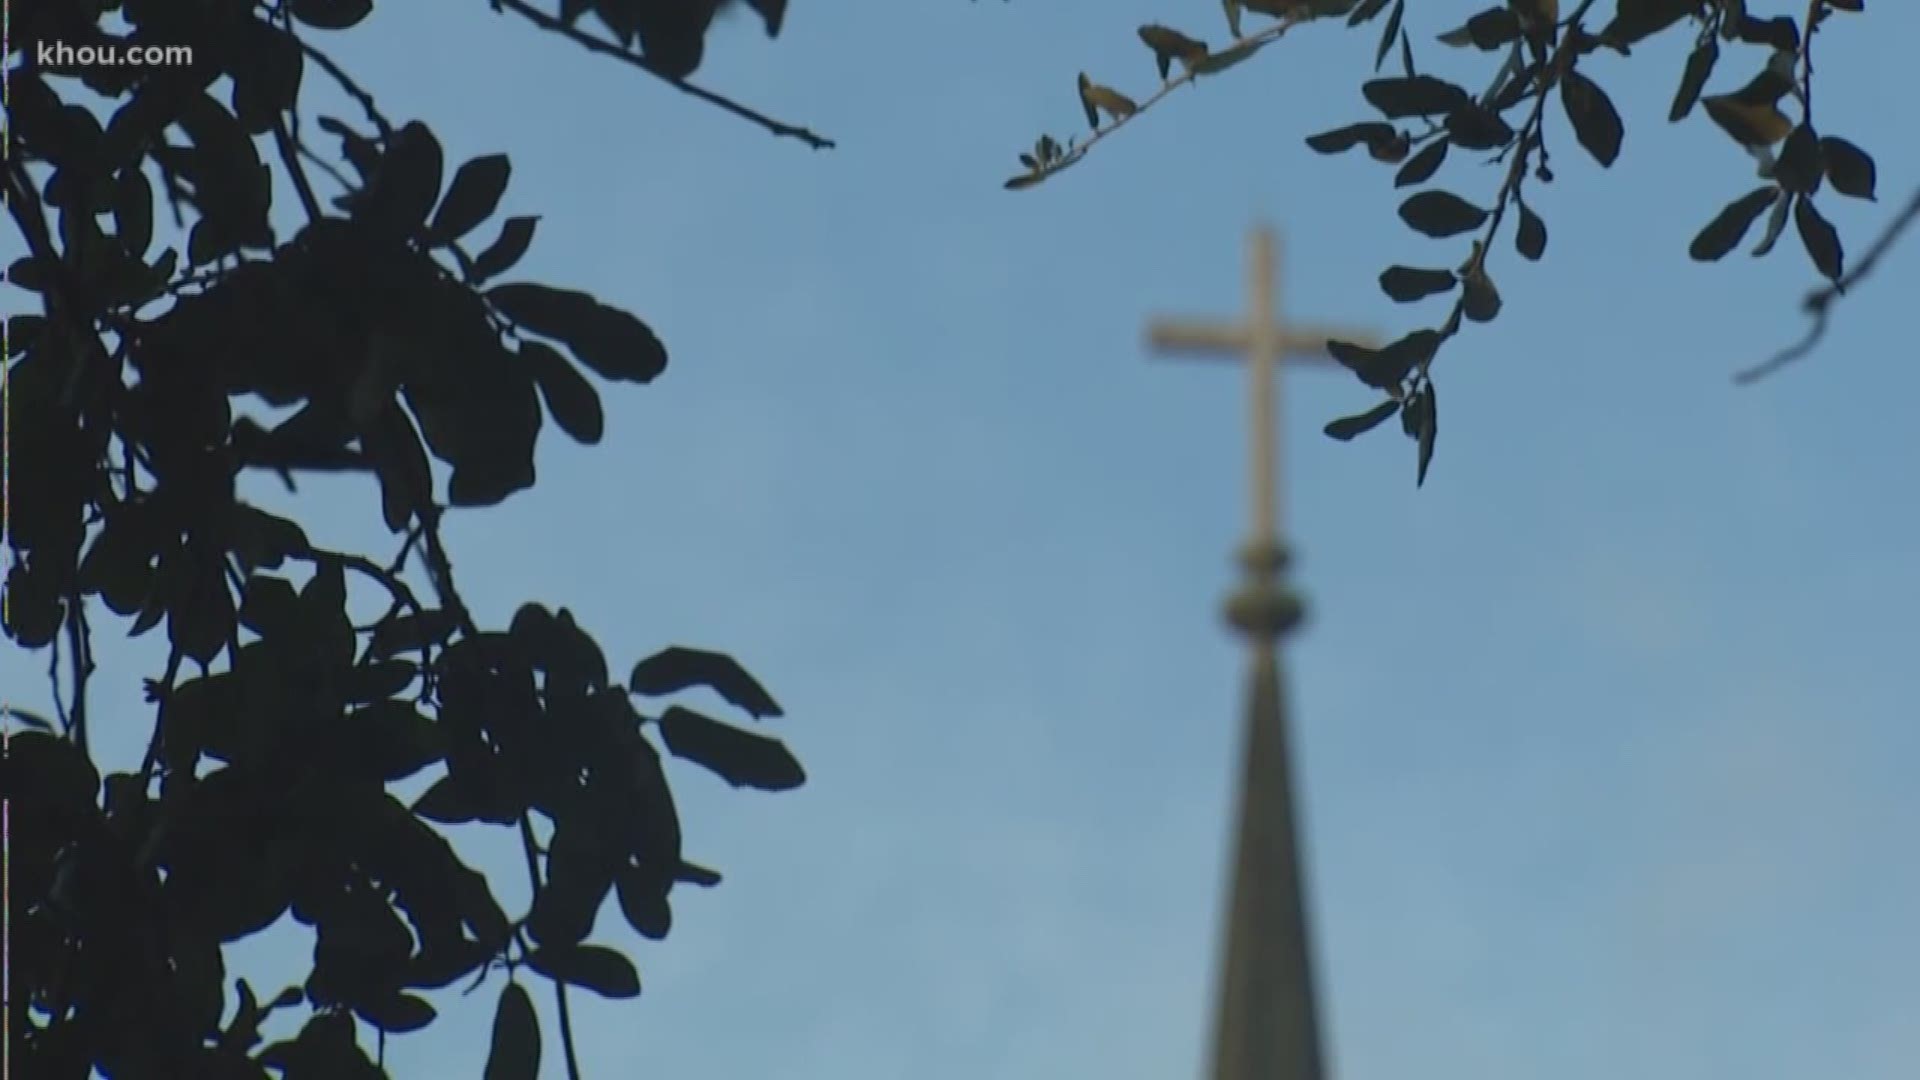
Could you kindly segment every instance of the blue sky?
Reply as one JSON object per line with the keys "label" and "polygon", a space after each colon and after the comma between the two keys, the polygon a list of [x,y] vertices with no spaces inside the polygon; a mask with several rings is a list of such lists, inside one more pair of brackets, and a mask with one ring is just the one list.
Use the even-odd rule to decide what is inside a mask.
{"label": "blue sky", "polygon": [[[1465,245],[1408,233],[1384,166],[1308,153],[1303,136],[1368,116],[1357,89],[1374,37],[1316,26],[1154,111],[1038,191],[1001,192],[1018,149],[1077,126],[1076,70],[1145,96],[1155,73],[1132,28],[1156,19],[1220,40],[1218,7],[1197,1],[797,2],[777,43],[745,17],[718,31],[700,81],[840,140],[826,153],[776,139],[478,5],[386,5],[336,50],[397,116],[429,119],[453,160],[499,150],[513,155],[508,212],[545,214],[524,276],[593,290],[650,320],[674,356],[662,381],[608,394],[609,436],[597,450],[546,440],[539,488],[499,510],[453,517],[450,538],[470,603],[496,623],[527,598],[570,607],[620,665],[672,642],[731,650],[779,696],[811,783],[786,796],[738,794],[690,768],[675,773],[692,856],[727,872],[719,890],[679,894],[672,937],[638,944],[609,909],[600,934],[636,950],[647,992],[637,1003],[574,997],[588,1074],[855,1080],[1197,1076],[1204,1056],[1241,657],[1216,616],[1245,516],[1240,373],[1148,358],[1141,340],[1149,316],[1238,310],[1244,229],[1266,219],[1283,230],[1287,312],[1398,333],[1439,318],[1382,299],[1373,278],[1388,262],[1453,266]],[[1552,233],[1545,262],[1494,261],[1507,311],[1453,343],[1438,366],[1443,425],[1433,477],[1416,492],[1410,444],[1391,430],[1341,446],[1316,429],[1373,398],[1339,371],[1290,371],[1284,433],[1289,511],[1313,618],[1289,652],[1332,1058],[1347,1080],[1905,1078],[1920,1052],[1919,724],[1908,677],[1915,645],[1914,348],[1896,329],[1920,265],[1911,242],[1847,303],[1817,356],[1751,390],[1727,377],[1797,336],[1813,271],[1790,237],[1771,260],[1690,264],[1687,238],[1752,181],[1752,164],[1703,117],[1665,122],[1685,45],[1670,41],[1590,66],[1628,120],[1623,158],[1604,175],[1554,120],[1557,184],[1532,190]],[[1909,5],[1877,4],[1818,39],[1819,115],[1880,159],[1883,204],[1830,207],[1856,250],[1920,178],[1911,118],[1884,106],[1920,25]],[[478,1076],[494,996],[442,996],[442,1023],[388,1046],[396,1077]],[[136,695],[159,658],[145,639],[100,643],[96,731],[110,765],[135,761],[148,718]],[[312,484],[302,506],[324,543],[387,550],[370,486]],[[233,971],[272,987],[307,945],[288,933],[235,952]],[[4,654],[0,682],[18,704],[46,708],[42,658]],[[1429,40],[1476,5],[1419,5],[1409,28]],[[514,852],[484,836],[470,845],[519,900]],[[1495,173],[1457,161],[1441,178],[1470,199],[1494,190]],[[1485,62],[1428,47],[1436,72],[1466,74]],[[1709,88],[1728,90],[1759,61],[1740,55]]]}

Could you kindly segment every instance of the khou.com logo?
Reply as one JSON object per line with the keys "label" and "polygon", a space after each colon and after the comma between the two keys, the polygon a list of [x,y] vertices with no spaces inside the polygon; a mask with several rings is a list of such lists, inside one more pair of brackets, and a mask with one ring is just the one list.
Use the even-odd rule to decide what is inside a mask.
{"label": "khou.com logo", "polygon": [[134,45],[108,44],[75,46],[62,42],[38,42],[34,53],[40,67],[63,68],[109,66],[187,66],[193,63],[193,47],[184,45]]}

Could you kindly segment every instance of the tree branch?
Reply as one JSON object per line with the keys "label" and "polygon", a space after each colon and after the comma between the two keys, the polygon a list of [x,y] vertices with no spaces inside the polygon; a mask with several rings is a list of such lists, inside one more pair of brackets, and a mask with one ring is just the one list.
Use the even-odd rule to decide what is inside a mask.
{"label": "tree branch", "polygon": [[1249,58],[1261,48],[1285,35],[1288,31],[1305,20],[1301,16],[1290,15],[1262,31],[1239,38],[1217,52],[1210,52],[1206,61],[1183,69],[1180,73],[1165,81],[1160,89],[1140,102],[1134,112],[1116,117],[1104,128],[1097,128],[1085,141],[1074,143],[1056,160],[1041,163],[1041,167],[1024,178],[1035,184],[1077,163],[1098,143],[1153,107],[1181,87],[1193,83],[1202,76],[1218,74]]}
{"label": "tree branch", "polygon": [[541,28],[568,38],[590,51],[615,58],[650,74],[682,92],[759,126],[776,136],[796,139],[815,149],[833,149],[836,143],[809,130],[774,119],[724,96],[662,72],[642,55],[609,41],[588,34],[555,17],[530,6],[525,0],[495,0],[495,9],[508,8]]}
{"label": "tree branch", "polygon": [[311,184],[300,163],[297,145],[290,134],[283,118],[275,115],[272,132],[278,153],[291,178],[298,196],[310,222],[318,222],[324,215],[319,205]]}
{"label": "tree branch", "polygon": [[[1544,132],[1546,106],[1554,87],[1571,67],[1577,31],[1595,0],[1583,0],[1566,21],[1556,49],[1540,67],[1537,93],[1527,121],[1510,146],[1514,151],[1487,224],[1467,266],[1472,272],[1481,272],[1503,220],[1525,181],[1534,150],[1546,155]],[[1458,331],[1465,314],[1467,290],[1463,287],[1442,332],[1443,338],[1450,338]]]}
{"label": "tree branch", "polygon": [[1908,202],[1875,239],[1864,255],[1840,281],[1829,284],[1809,294],[1802,304],[1811,317],[1811,325],[1799,341],[1762,363],[1736,373],[1733,378],[1737,385],[1749,385],[1807,356],[1824,337],[1828,328],[1830,309],[1849,289],[1872,273],[1879,262],[1920,214],[1920,188],[1916,188]]}
{"label": "tree branch", "polygon": [[83,597],[77,588],[69,596],[65,624],[70,650],[68,661],[72,691],[72,700],[69,706],[69,735],[83,754],[88,751],[87,716],[87,694],[89,681],[95,669],[90,644],[90,629],[86,620]]}
{"label": "tree branch", "polygon": [[[431,504],[419,517],[419,536],[430,580],[443,608],[453,614],[462,632],[469,637],[478,635],[478,627],[455,587],[453,569],[445,550],[439,530],[443,508]],[[573,1039],[570,1008],[564,983],[557,979],[553,981],[557,1012],[560,1022],[563,1049],[569,1080],[580,1080],[581,1075]],[[538,847],[528,812],[522,811],[517,822],[534,902],[545,887],[537,860]]]}
{"label": "tree branch", "polygon": [[325,53],[296,35],[303,53],[326,72],[339,86],[361,106],[362,110],[378,131],[383,141],[390,139],[393,133],[393,127],[379,109],[373,95],[362,87]]}

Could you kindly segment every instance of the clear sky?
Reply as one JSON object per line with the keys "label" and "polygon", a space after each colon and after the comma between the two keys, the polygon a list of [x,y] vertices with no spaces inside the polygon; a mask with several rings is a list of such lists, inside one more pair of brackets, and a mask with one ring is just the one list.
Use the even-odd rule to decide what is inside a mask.
{"label": "clear sky", "polygon": [[[621,666],[670,642],[731,650],[781,699],[811,783],[790,795],[738,794],[689,767],[674,773],[693,857],[728,874],[719,890],[677,893],[672,937],[640,944],[609,907],[599,934],[636,950],[647,992],[627,1003],[574,995],[588,1075],[803,1080],[1151,1080],[1197,1076],[1204,1056],[1241,659],[1216,614],[1245,516],[1242,382],[1236,369],[1150,359],[1141,338],[1150,315],[1237,311],[1245,228],[1266,219],[1283,230],[1287,311],[1396,333],[1438,320],[1444,301],[1399,309],[1373,283],[1388,262],[1454,266],[1466,243],[1423,239],[1399,225],[1387,167],[1307,152],[1303,136],[1368,116],[1357,90],[1374,36],[1314,27],[1155,110],[1038,191],[1001,192],[1020,148],[1077,126],[1076,70],[1145,96],[1156,76],[1133,27],[1157,19],[1220,40],[1219,7],[1201,0],[797,2],[777,43],[745,17],[718,32],[699,80],[840,141],[825,153],[776,139],[478,4],[386,4],[336,51],[397,116],[430,120],[450,157],[511,153],[510,212],[545,214],[525,276],[590,289],[650,320],[674,357],[660,382],[608,394],[609,436],[597,450],[546,439],[539,488],[499,510],[453,517],[450,538],[469,601],[496,624],[527,598],[570,607]],[[1690,264],[1686,240],[1753,181],[1751,163],[1703,117],[1665,122],[1684,42],[1590,63],[1628,120],[1623,158],[1605,174],[1552,122],[1557,184],[1532,190],[1552,233],[1544,263],[1494,260],[1507,311],[1442,355],[1440,451],[1426,489],[1414,489],[1412,445],[1391,428],[1340,446],[1317,428],[1374,400],[1340,371],[1292,371],[1285,384],[1287,498],[1313,618],[1289,651],[1332,1055],[1345,1080],[1896,1080],[1920,1058],[1920,718],[1910,682],[1920,598],[1912,409],[1920,384],[1910,332],[1919,239],[1846,303],[1819,354],[1758,388],[1735,389],[1728,375],[1796,337],[1813,270],[1790,235],[1770,260]],[[1818,39],[1819,115],[1880,159],[1883,204],[1825,203],[1857,249],[1920,178],[1905,68],[1920,12],[1881,2]],[[96,729],[111,765],[136,761],[157,640],[100,643]],[[494,1001],[441,994],[442,1023],[388,1046],[396,1077],[478,1076]],[[388,550],[371,485],[317,484],[302,513],[327,544]],[[235,953],[233,971],[272,988],[308,946],[291,933]],[[43,657],[0,656],[7,697],[45,710]],[[1424,42],[1477,7],[1418,4],[1409,27]],[[517,856],[497,840],[472,845],[519,903]],[[1442,181],[1472,199],[1494,190],[1496,172],[1458,161]],[[1480,72],[1486,61],[1425,46],[1437,73]],[[1710,90],[1743,82],[1758,56],[1730,55]],[[545,1077],[563,1076],[550,1030]]]}

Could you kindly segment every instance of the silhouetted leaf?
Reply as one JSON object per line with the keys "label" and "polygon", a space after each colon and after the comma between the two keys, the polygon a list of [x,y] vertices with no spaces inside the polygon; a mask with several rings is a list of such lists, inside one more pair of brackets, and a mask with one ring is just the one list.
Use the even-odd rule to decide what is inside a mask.
{"label": "silhouetted leaf", "polygon": [[1790,211],[1794,197],[1785,192],[1777,192],[1761,239],[1750,254],[1755,258],[1765,257],[1771,252],[1782,235],[1791,216]]}
{"label": "silhouetted leaf", "polygon": [[1866,152],[1847,140],[1832,136],[1821,138],[1821,150],[1826,166],[1826,175],[1834,190],[1842,195],[1872,201],[1876,196],[1876,167],[1874,161]]}
{"label": "silhouetted leaf", "polygon": [[697,687],[710,688],[726,701],[757,719],[782,716],[781,709],[762,686],[732,658],[720,653],[674,646],[638,662],[630,673],[629,688],[633,694],[658,697]]}
{"label": "silhouetted leaf", "polygon": [[538,341],[523,341],[519,351],[521,358],[529,363],[535,381],[555,422],[575,441],[587,445],[598,444],[604,432],[604,412],[598,393],[556,350]]}
{"label": "silhouetted leaf", "polygon": [[1446,238],[1476,229],[1484,223],[1488,216],[1488,211],[1473,205],[1460,197],[1444,190],[1431,190],[1412,195],[1399,207],[1399,216],[1411,227],[1422,234],[1436,238]]}
{"label": "silhouetted leaf", "polygon": [[640,995],[640,983],[638,973],[628,959],[612,949],[601,946],[578,944],[572,945],[542,947],[529,954],[525,963],[532,969],[557,981],[592,990],[604,997],[615,999],[631,998]]}
{"label": "silhouetted leaf", "polygon": [[1785,141],[1776,160],[1772,176],[1781,189],[1796,195],[1811,195],[1818,189],[1824,174],[1820,139],[1810,124],[1802,123],[1795,128]]}
{"label": "silhouetted leaf", "polygon": [[236,610],[218,562],[208,560],[192,548],[178,547],[162,554],[160,565],[160,590],[169,598],[167,608],[167,634],[169,643],[188,659],[200,664],[210,664],[226,644],[230,630],[235,621]]}
{"label": "silhouetted leaf", "polygon": [[547,948],[577,944],[591,933],[597,916],[613,887],[620,856],[610,845],[600,841],[598,834],[614,832],[606,817],[597,822],[578,815],[561,818],[548,848],[548,875],[545,885],[535,898],[525,926],[534,940]]}
{"label": "silhouetted leaf", "polygon": [[1417,468],[1417,486],[1423,486],[1433,456],[1437,434],[1437,402],[1434,385],[1429,381],[1407,410],[1414,417],[1414,429],[1418,447]]}
{"label": "silhouetted leaf", "polygon": [[384,783],[393,783],[413,776],[428,766],[441,760],[444,750],[444,731],[405,701],[382,699],[358,707],[339,724],[338,731],[355,739],[355,762],[364,768],[364,774],[377,777]]}
{"label": "silhouetted leaf", "polygon": [[1363,84],[1362,91],[1367,100],[1390,120],[1421,116],[1435,116],[1447,114],[1471,102],[1471,95],[1461,87],[1437,78],[1423,76],[1377,79]]}
{"label": "silhouetted leaf", "polygon": [[429,1026],[438,1013],[426,1000],[413,995],[398,993],[356,1003],[355,1011],[379,1030],[390,1033],[404,1033],[416,1031]]}
{"label": "silhouetted leaf", "polygon": [[1479,12],[1458,29],[1439,35],[1440,42],[1456,47],[1472,46],[1483,51],[1493,51],[1509,45],[1521,35],[1518,20],[1510,9],[1505,7],[1494,7]]}
{"label": "silhouetted leaf", "polygon": [[1212,75],[1220,73],[1240,64],[1249,59],[1269,42],[1244,41],[1195,60],[1191,69],[1196,75]]}
{"label": "silhouetted leaf", "polygon": [[1328,154],[1340,153],[1362,145],[1371,146],[1383,144],[1393,139],[1398,133],[1392,124],[1379,121],[1352,124],[1308,137],[1305,141],[1309,147],[1319,153]]}
{"label": "silhouetted leaf", "polygon": [[1391,361],[1382,350],[1370,349],[1353,343],[1330,339],[1327,346],[1328,353],[1338,362],[1351,371],[1367,385],[1381,390],[1397,384],[1398,376],[1388,371]]}
{"label": "silhouetted leaf", "polygon": [[1612,102],[1600,87],[1577,70],[1568,70],[1561,80],[1561,99],[1569,121],[1581,145],[1604,167],[1610,167],[1618,157],[1624,136],[1624,126]]}
{"label": "silhouetted leaf", "polygon": [[788,749],[776,740],[726,725],[687,709],[673,705],[657,721],[668,748],[674,755],[701,765],[732,785],[770,791],[788,790],[802,785],[805,779],[804,770]]}
{"label": "silhouetted leaf", "polygon": [[1503,118],[1474,102],[1448,114],[1447,129],[1450,140],[1464,149],[1477,150],[1491,150],[1506,146],[1515,136],[1514,130]]}
{"label": "silhouetted leaf", "polygon": [[1432,360],[1444,338],[1439,331],[1432,329],[1421,329],[1410,332],[1381,350],[1381,358],[1389,365],[1388,369],[1396,383],[1416,368]]}
{"label": "silhouetted leaf", "polygon": [[11,786],[7,794],[40,811],[65,817],[92,811],[102,782],[98,771],[83,749],[67,738],[38,732],[14,733],[8,744]]}
{"label": "silhouetted leaf", "polygon": [[1395,176],[1394,184],[1395,188],[1413,186],[1426,182],[1436,173],[1445,160],[1451,144],[1447,140],[1438,139],[1429,143],[1405,162]]}
{"label": "silhouetted leaf", "polygon": [[1690,257],[1698,261],[1717,261],[1738,246],[1751,227],[1754,220],[1772,204],[1778,191],[1770,184],[1754,190],[1728,204],[1715,217],[1692,241],[1689,248]]}
{"label": "silhouetted leaf", "polygon": [[704,888],[711,888],[720,884],[722,879],[719,873],[708,868],[682,861],[675,870],[675,882],[690,884]]}
{"label": "silhouetted leaf", "polygon": [[1502,306],[1502,300],[1491,278],[1482,270],[1468,275],[1464,279],[1461,306],[1462,314],[1471,321],[1482,323],[1489,322],[1496,318]]}
{"label": "silhouetted leaf", "polygon": [[1717,39],[1711,35],[1704,38],[1690,54],[1686,63],[1682,79],[1670,108],[1669,122],[1677,122],[1685,118],[1692,110],[1713,70],[1719,56]]}
{"label": "silhouetted leaf", "polygon": [[221,218],[203,217],[190,226],[186,254],[190,265],[198,267],[208,265],[223,257],[234,253],[239,248],[239,236]]}
{"label": "silhouetted leaf", "polygon": [[1168,78],[1172,64],[1176,59],[1188,65],[1205,58],[1208,50],[1205,44],[1172,28],[1156,24],[1151,24],[1137,28],[1138,37],[1153,51],[1159,76],[1164,80]]}
{"label": "silhouetted leaf", "polygon": [[486,292],[486,298],[521,328],[563,342],[578,360],[601,376],[613,381],[649,382],[663,371],[668,359],[664,348],[648,326],[630,314],[601,303],[586,293],[529,283],[515,283],[496,286]]}
{"label": "silhouetted leaf", "polygon": [[114,183],[112,208],[115,222],[115,235],[127,253],[137,258],[143,258],[151,243],[153,230],[152,197],[151,187],[140,167],[131,167],[122,171]]}
{"label": "silhouetted leaf", "polygon": [[1806,251],[1818,271],[1831,281],[1840,282],[1844,271],[1844,252],[1836,230],[1819,212],[1810,197],[1795,197],[1793,209],[1795,224]]}
{"label": "silhouetted leaf", "polygon": [[1337,419],[1328,423],[1324,429],[1325,434],[1340,441],[1348,441],[1378,426],[1395,415],[1401,406],[1397,399],[1388,398],[1362,414]]}
{"label": "silhouetted leaf", "polygon": [[432,219],[425,238],[426,242],[437,245],[457,241],[488,218],[496,209],[509,181],[511,169],[508,157],[503,154],[493,154],[475,158],[463,163],[456,172]]}
{"label": "silhouetted leaf", "polygon": [[383,402],[377,414],[361,430],[361,444],[368,464],[372,467],[380,487],[383,519],[389,530],[396,533],[403,531],[432,501],[432,480],[426,450],[412,421],[397,401],[389,399]]}
{"label": "silhouetted leaf", "polygon": [[241,624],[264,637],[275,637],[294,629],[299,619],[298,599],[292,584],[283,578],[254,573],[246,579],[238,616]]}
{"label": "silhouetted leaf", "polygon": [[428,647],[444,644],[457,625],[453,616],[440,609],[425,609],[417,613],[405,612],[384,618],[374,626],[373,635],[367,647],[367,655],[373,659],[386,659],[404,652],[418,652]]}
{"label": "silhouetted leaf", "polygon": [[1394,4],[1377,45],[1374,69],[1378,71],[1396,39],[1399,37],[1405,12],[1405,0],[1394,0]]}
{"label": "silhouetted leaf", "polygon": [[1602,39],[1623,49],[1665,29],[1691,13],[1697,5],[1671,0],[1628,0],[1621,4],[1615,17],[1601,32]]}
{"label": "silhouetted leaf", "polygon": [[542,1048],[538,1019],[527,991],[516,982],[510,981],[502,988],[493,1022],[490,1047],[482,1080],[538,1080]]}
{"label": "silhouetted leaf", "polygon": [[16,707],[9,706],[5,716],[12,721],[29,730],[49,733],[53,731],[53,725],[49,720],[35,713]]}
{"label": "silhouetted leaf", "polygon": [[471,266],[472,279],[477,283],[482,283],[516,265],[529,247],[539,220],[538,216],[518,216],[506,219],[495,242],[474,257]]}
{"label": "silhouetted leaf", "polygon": [[397,238],[411,238],[419,234],[440,193],[443,173],[443,152],[437,139],[425,124],[413,120],[395,132],[381,156],[367,187],[354,199],[353,217],[378,233]]}
{"label": "silhouetted leaf", "polygon": [[1398,302],[1411,302],[1452,290],[1457,283],[1456,275],[1449,269],[1421,269],[1394,265],[1380,275],[1379,285],[1388,297]]}
{"label": "silhouetted leaf", "polygon": [[1547,245],[1548,233],[1544,220],[1528,206],[1521,204],[1517,207],[1519,216],[1515,239],[1516,251],[1530,261],[1537,261],[1542,258]]}
{"label": "silhouetted leaf", "polygon": [[271,132],[275,119],[295,107],[304,69],[304,57],[297,41],[290,33],[274,23],[262,20],[247,20],[238,24],[233,50],[226,59],[227,71],[233,83],[231,97],[234,113],[248,133],[256,135]]}
{"label": "silhouetted leaf", "polygon": [[1542,63],[1535,62],[1526,65],[1507,79],[1499,87],[1487,107],[1496,113],[1505,113],[1533,94],[1537,86]]}
{"label": "silhouetted leaf", "polygon": [[1388,0],[1362,0],[1348,16],[1348,27],[1360,25],[1373,19],[1385,8]]}
{"label": "silhouetted leaf", "polygon": [[627,865],[616,874],[615,883],[617,899],[624,918],[637,933],[650,940],[661,940],[670,932],[672,917],[668,896],[671,880],[649,868]]}
{"label": "silhouetted leaf", "polygon": [[1735,37],[1746,43],[1768,46],[1777,53],[1791,55],[1799,50],[1800,34],[1794,19],[1788,16],[1779,16],[1763,19],[1742,12],[1734,23]]}
{"label": "silhouetted leaf", "polygon": [[306,25],[323,30],[348,30],[360,22],[372,12],[372,0],[292,0],[291,11],[295,18]]}

